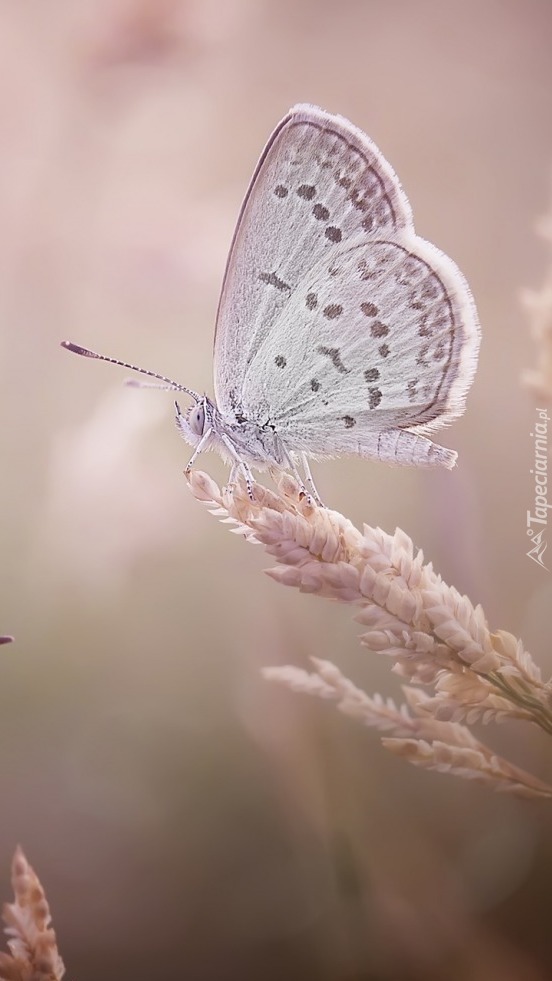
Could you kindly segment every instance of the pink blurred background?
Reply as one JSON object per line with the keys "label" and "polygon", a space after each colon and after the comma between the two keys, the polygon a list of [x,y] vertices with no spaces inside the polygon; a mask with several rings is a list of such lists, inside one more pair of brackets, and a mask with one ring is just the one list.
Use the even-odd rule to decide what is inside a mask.
{"label": "pink blurred background", "polygon": [[[448,581],[483,605],[491,625],[520,635],[547,677],[552,671],[550,639],[551,576],[526,558],[525,513],[532,503],[530,433],[536,409],[519,376],[537,360],[519,291],[540,288],[552,257],[534,224],[550,207],[552,159],[552,8],[548,0],[355,0],[227,0],[126,0],[29,2],[0,9],[0,258],[2,631],[17,636],[0,654],[0,897],[10,899],[9,862],[19,841],[46,886],[69,978],[77,980],[166,978],[361,981],[380,979],[538,981],[552,976],[550,805],[519,802],[447,776],[419,771],[385,753],[375,735],[320,704],[267,685],[258,672],[263,665],[306,662],[310,654],[334,660],[364,689],[400,699],[400,685],[386,660],[359,647],[351,610],[283,589],[261,574],[271,560],[225,530],[189,494],[182,473],[189,449],[176,436],[170,395],[124,389],[121,370],[72,358],[58,346],[65,337],[211,392],[212,337],[218,295],[234,221],[256,160],[271,130],[292,103],[307,100],[347,116],[371,135],[397,171],[413,206],[418,231],[455,258],[473,288],[483,329],[480,366],[464,417],[438,439],[460,453],[454,473],[401,471],[362,461],[335,461],[314,468],[323,498],[354,521],[404,528]],[[544,734],[521,725],[486,729],[482,736],[508,758],[551,782],[551,750]],[[224,481],[224,465],[209,455],[199,465]]]}

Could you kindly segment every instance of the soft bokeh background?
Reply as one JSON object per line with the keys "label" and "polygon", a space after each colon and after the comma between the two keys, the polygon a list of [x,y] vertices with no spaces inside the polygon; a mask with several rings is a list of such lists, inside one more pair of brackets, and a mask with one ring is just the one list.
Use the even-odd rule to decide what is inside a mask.
{"label": "soft bokeh background", "polygon": [[[182,473],[189,452],[174,431],[170,395],[124,389],[121,370],[80,360],[59,349],[64,336],[210,391],[213,325],[226,254],[242,196],[265,139],[291,103],[308,100],[349,117],[375,139],[398,172],[412,203],[419,232],[454,257],[472,285],[484,330],[480,366],[464,417],[442,439],[460,452],[454,473],[409,472],[358,461],[317,465],[315,472],[324,499],[357,522],[404,527],[444,576],[484,607],[491,624],[521,636],[547,676],[552,670],[549,628],[552,578],[526,557],[525,515],[533,500],[530,473],[534,402],[520,384],[521,371],[536,361],[519,290],[541,286],[550,257],[534,223],[549,207],[552,160],[552,7],[549,0],[277,0],[19,0],[0,7],[0,85],[1,630],[17,637],[0,655],[0,896],[9,899],[9,860],[19,840],[47,889],[70,979],[345,979],[486,979],[541,981],[552,973],[550,806],[511,800],[454,778],[419,771],[385,753],[376,736],[335,712],[262,682],[260,666],[289,662],[304,665],[311,654],[335,660],[366,691],[401,697],[387,661],[360,648],[350,610],[284,589],[262,575],[268,557],[229,533],[190,497]],[[484,732],[500,753],[551,781],[550,741],[521,723]],[[209,456],[200,465],[223,480],[223,464]]]}

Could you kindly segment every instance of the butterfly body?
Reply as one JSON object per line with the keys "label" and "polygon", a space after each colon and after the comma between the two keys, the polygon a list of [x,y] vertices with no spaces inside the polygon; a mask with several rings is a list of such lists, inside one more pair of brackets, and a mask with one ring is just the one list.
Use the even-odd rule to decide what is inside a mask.
{"label": "butterfly body", "polygon": [[192,406],[186,414],[182,413],[178,404],[176,417],[177,425],[184,439],[197,450],[203,440],[202,451],[214,449],[228,462],[233,465],[242,461],[260,471],[272,466],[285,467],[289,460],[281,440],[274,427],[268,420],[263,425],[249,420],[239,414],[230,418],[225,418],[211,399],[203,395],[200,405],[202,416],[198,419],[196,406]]}

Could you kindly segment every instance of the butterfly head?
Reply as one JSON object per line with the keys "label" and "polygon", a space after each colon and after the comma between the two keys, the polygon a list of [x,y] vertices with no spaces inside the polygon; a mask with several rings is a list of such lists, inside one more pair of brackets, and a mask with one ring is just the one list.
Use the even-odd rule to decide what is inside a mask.
{"label": "butterfly head", "polygon": [[200,438],[204,433],[205,427],[205,422],[207,417],[206,406],[206,399],[204,396],[200,401],[190,407],[188,414],[188,421],[191,432]]}
{"label": "butterfly head", "polygon": [[215,404],[204,394],[197,397],[187,410],[182,410],[177,402],[175,402],[177,426],[182,436],[194,448],[215,427]]}

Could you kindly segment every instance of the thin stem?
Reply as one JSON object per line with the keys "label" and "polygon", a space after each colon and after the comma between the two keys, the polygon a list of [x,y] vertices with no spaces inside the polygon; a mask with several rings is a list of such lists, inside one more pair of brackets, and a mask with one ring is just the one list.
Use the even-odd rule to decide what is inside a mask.
{"label": "thin stem", "polygon": [[530,695],[519,691],[513,686],[502,676],[495,672],[481,677],[487,677],[495,687],[512,702],[519,707],[526,709],[531,715],[535,723],[545,731],[552,735],[552,715],[541,702]]}

